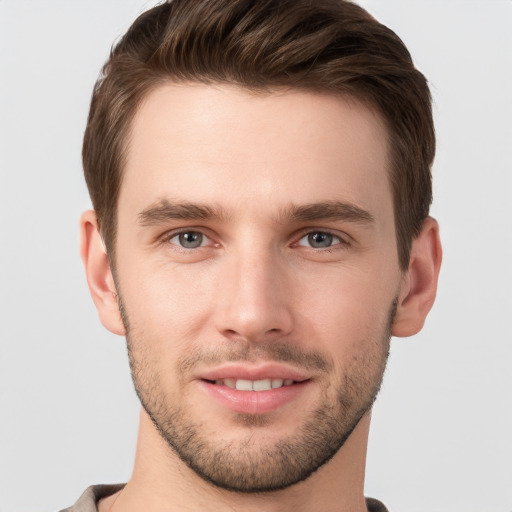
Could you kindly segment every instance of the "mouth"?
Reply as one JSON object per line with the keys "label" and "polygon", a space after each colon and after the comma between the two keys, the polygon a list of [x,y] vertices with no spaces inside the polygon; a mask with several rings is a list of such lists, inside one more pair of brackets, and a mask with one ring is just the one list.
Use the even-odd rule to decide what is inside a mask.
{"label": "mouth", "polygon": [[289,406],[300,398],[304,396],[313,381],[312,377],[294,369],[280,364],[266,364],[259,366],[235,365],[229,364],[223,367],[204,372],[197,376],[197,381],[209,400],[223,409],[227,409],[239,413],[253,415],[266,414]]}
{"label": "mouth", "polygon": [[252,391],[259,392],[291,386],[300,382],[291,379],[273,378],[268,378],[256,380],[229,378],[225,378],[223,379],[209,380],[205,379],[205,381],[212,385],[220,386],[224,386],[231,389],[241,391]]}

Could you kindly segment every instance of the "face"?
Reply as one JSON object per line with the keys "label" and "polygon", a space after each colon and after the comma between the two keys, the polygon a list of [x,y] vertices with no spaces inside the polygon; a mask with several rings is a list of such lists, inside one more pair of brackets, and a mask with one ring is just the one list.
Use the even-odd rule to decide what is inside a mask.
{"label": "face", "polygon": [[116,244],[116,284],[126,330],[133,378],[141,402],[168,445],[172,457],[177,455],[202,477],[220,487],[243,492],[281,489],[304,479],[335,456],[363,415],[369,410],[378,391],[386,363],[394,308],[402,277],[398,264],[391,192],[388,177],[388,151],[385,128],[380,118],[362,105],[338,97],[291,90],[254,94],[230,86],[169,85],[150,93],[134,119],[118,206],[118,230]]}

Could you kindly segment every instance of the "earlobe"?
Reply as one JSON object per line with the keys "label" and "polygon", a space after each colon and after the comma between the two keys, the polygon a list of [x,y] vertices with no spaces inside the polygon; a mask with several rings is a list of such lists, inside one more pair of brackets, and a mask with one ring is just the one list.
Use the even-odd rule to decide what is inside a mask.
{"label": "earlobe", "polygon": [[91,296],[97,309],[100,320],[109,331],[119,335],[125,335],[125,330],[118,307],[117,293],[105,246],[100,234],[96,215],[94,211],[88,210],[82,214],[80,221],[80,234],[81,238],[80,251],[82,260],[85,268],[87,280]]}
{"label": "earlobe", "polygon": [[438,279],[442,258],[442,251],[439,233],[439,227],[437,221],[429,217],[425,221],[418,237],[413,240],[409,267],[403,278],[398,299],[397,311],[392,331],[393,336],[404,337],[413,335],[420,331],[436,297]]}

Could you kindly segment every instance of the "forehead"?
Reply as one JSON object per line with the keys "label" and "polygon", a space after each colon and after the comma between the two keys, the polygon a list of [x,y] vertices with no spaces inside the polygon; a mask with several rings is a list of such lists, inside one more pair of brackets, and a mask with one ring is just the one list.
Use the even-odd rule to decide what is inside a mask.
{"label": "forehead", "polygon": [[[388,151],[387,132],[380,115],[352,99],[298,90],[278,90],[256,93],[227,85],[180,84],[169,83],[151,92],[140,106],[132,124],[118,208],[139,211],[152,202],[165,197],[193,202],[221,204],[225,209],[247,209],[253,204],[261,211],[263,204],[279,209],[290,203],[310,203],[329,200],[348,201],[368,210],[391,207],[391,195],[388,176]],[[377,217],[383,212],[373,211]]]}

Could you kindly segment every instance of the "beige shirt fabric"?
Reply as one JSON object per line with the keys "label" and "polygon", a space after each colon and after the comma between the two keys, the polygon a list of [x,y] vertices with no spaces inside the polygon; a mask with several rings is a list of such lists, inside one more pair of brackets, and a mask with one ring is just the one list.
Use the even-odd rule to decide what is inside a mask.
{"label": "beige shirt fabric", "polygon": [[[59,512],[97,512],[97,504],[100,499],[111,495],[123,488],[125,484],[111,484],[109,485],[95,485],[88,487],[75,504],[72,506],[62,510]],[[370,498],[366,498],[368,512],[388,512],[385,506],[380,501]]]}

